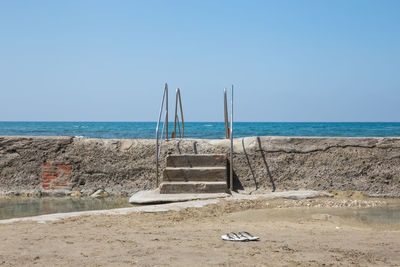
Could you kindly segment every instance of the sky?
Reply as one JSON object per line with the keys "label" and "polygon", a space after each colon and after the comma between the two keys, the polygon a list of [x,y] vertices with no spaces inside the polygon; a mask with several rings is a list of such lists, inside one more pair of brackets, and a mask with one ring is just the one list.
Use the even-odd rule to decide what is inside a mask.
{"label": "sky", "polygon": [[240,1],[176,1],[172,0],[114,1],[40,1],[22,1],[5,0],[0,2],[0,121],[157,121],[162,92],[166,81],[169,86],[170,121],[173,117],[176,87],[181,89],[185,121],[223,121],[223,88],[234,85],[234,121],[326,122],[333,121],[400,121],[400,1],[381,0],[289,1],[246,0]]}

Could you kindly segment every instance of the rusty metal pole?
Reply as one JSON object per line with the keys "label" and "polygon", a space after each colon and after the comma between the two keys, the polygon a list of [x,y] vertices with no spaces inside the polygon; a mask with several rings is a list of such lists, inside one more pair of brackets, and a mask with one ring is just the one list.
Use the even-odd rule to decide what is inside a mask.
{"label": "rusty metal pole", "polygon": [[229,137],[229,129],[228,112],[227,101],[227,97],[226,88],[224,88],[224,113],[225,129],[226,139],[230,138]]}
{"label": "rusty metal pole", "polygon": [[[157,188],[159,184],[159,172],[158,168],[159,164],[159,127],[161,119],[164,101],[166,93],[168,86],[166,82],[161,101],[160,108],[159,117],[157,122],[156,131],[156,184]],[[162,140],[162,135],[161,138]]]}
{"label": "rusty metal pole", "polygon": [[232,84],[231,91],[231,106],[230,130],[230,190],[233,191],[233,86]]}
{"label": "rusty metal pole", "polygon": [[182,138],[184,138],[184,120],[183,113],[182,102],[181,98],[180,89],[179,90],[179,100],[181,115],[182,131],[181,139]]}
{"label": "rusty metal pole", "polygon": [[[177,130],[176,132],[177,120],[177,114],[178,98],[179,89],[180,88],[176,89],[175,109],[174,118],[174,126],[173,130],[174,129],[171,135],[172,140],[173,139],[176,138]],[[179,126],[179,121],[178,123],[178,128]]]}
{"label": "rusty metal pole", "polygon": [[168,85],[166,85],[166,111],[165,122],[166,127],[165,129],[166,135],[166,139],[167,141],[169,137],[168,136]]}

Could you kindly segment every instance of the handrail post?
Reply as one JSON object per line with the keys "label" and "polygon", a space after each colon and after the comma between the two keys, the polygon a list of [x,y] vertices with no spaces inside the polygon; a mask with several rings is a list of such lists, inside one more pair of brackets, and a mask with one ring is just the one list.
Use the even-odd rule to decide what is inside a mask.
{"label": "handrail post", "polygon": [[[178,89],[177,87],[176,92],[175,113],[174,118],[174,130],[171,137],[173,138],[177,138],[177,127],[178,125],[179,134],[179,138],[183,138],[184,136],[184,123],[183,112],[181,96],[179,87]],[[181,130],[179,122],[178,109],[178,101],[181,115],[182,123],[182,132]]]}
{"label": "handrail post", "polygon": [[[177,118],[178,114],[177,116],[178,99],[179,88],[177,88],[176,91],[175,107],[174,120],[174,130],[172,134],[171,138],[176,138],[177,131],[176,130]],[[178,123],[178,128],[179,126],[179,121]]]}
{"label": "handrail post", "polygon": [[233,191],[233,86],[232,84],[231,91],[231,106],[230,130],[230,190]]}
{"label": "handrail post", "polygon": [[166,96],[166,93],[168,98],[168,96],[167,91],[168,93],[168,86],[166,82],[162,97],[160,107],[159,115],[156,128],[156,185],[158,188],[159,182],[159,172],[158,168],[159,164],[159,126],[162,114],[165,96]]}
{"label": "handrail post", "polygon": [[229,124],[228,119],[227,102],[227,97],[226,88],[224,88],[224,113],[225,129],[226,139],[230,138],[229,137]]}
{"label": "handrail post", "polygon": [[166,135],[166,139],[167,141],[169,137],[168,134],[168,85],[166,85],[166,111],[165,122],[166,127],[165,129]]}
{"label": "handrail post", "polygon": [[180,89],[179,90],[179,100],[181,115],[182,129],[182,133],[181,138],[184,138],[184,118],[183,113],[182,102],[181,98]]}

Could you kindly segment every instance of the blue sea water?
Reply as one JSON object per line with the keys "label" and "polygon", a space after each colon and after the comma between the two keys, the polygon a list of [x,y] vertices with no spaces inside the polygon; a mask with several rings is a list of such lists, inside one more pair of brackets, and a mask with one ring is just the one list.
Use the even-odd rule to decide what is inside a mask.
{"label": "blue sea water", "polygon": [[[296,122],[236,122],[234,125],[234,137],[259,136],[303,136],[326,137],[400,137],[400,122]],[[96,138],[104,138],[108,139],[115,138],[155,138],[155,134],[156,122],[0,122],[0,136],[74,136]],[[216,139],[225,137],[224,123],[220,122],[185,122],[185,138],[197,138]],[[173,123],[169,123],[169,133],[172,132]]]}

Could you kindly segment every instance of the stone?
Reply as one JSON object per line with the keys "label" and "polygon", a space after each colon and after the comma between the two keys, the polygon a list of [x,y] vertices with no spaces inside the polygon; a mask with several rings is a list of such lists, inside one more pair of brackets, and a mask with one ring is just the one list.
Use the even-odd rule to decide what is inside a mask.
{"label": "stone", "polygon": [[94,198],[105,198],[109,196],[109,194],[105,191],[102,189],[97,190],[95,193],[94,193],[91,195],[90,196]]}
{"label": "stone", "polygon": [[70,196],[73,197],[81,197],[82,195],[83,194],[79,191],[71,191],[71,192]]}

